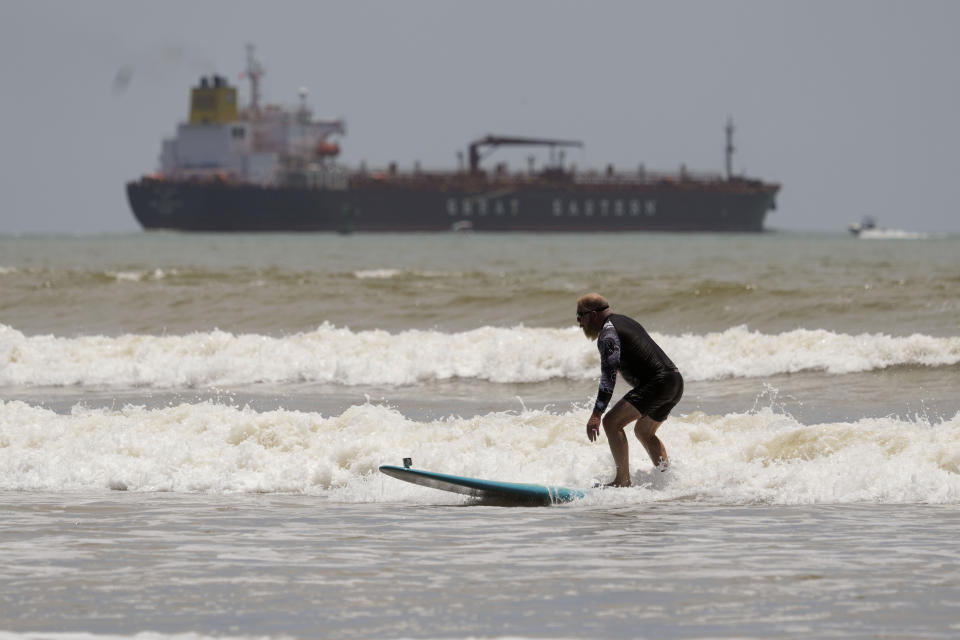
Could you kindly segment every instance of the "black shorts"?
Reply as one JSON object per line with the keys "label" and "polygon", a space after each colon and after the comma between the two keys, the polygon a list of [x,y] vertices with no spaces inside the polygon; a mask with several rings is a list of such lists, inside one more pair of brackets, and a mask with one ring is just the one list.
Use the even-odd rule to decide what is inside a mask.
{"label": "black shorts", "polygon": [[631,390],[623,397],[643,415],[662,423],[682,397],[684,385],[682,376],[679,371],[666,371],[646,383]]}

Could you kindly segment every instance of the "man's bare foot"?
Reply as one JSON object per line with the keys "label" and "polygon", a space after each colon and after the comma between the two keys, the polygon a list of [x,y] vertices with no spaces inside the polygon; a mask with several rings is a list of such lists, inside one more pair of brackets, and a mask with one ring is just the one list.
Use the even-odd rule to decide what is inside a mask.
{"label": "man's bare foot", "polygon": [[633,485],[629,479],[625,482],[620,482],[616,479],[611,482],[604,485],[604,487],[620,488],[629,487]]}

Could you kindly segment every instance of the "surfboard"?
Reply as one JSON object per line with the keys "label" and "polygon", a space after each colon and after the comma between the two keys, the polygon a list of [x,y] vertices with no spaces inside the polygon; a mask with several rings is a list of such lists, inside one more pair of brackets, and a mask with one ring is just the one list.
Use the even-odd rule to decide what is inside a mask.
{"label": "surfboard", "polygon": [[452,475],[390,465],[383,465],[378,468],[382,473],[397,479],[419,485],[441,490],[469,495],[485,499],[529,503],[550,504],[568,502],[585,497],[586,491],[562,487],[498,481]]}

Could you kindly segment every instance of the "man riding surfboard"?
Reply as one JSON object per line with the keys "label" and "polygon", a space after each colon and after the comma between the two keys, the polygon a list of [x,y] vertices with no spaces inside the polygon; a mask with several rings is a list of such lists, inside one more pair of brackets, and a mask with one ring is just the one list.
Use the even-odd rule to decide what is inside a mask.
{"label": "man riding surfboard", "polygon": [[[627,316],[613,313],[607,300],[593,292],[580,298],[577,303],[577,322],[588,339],[597,341],[601,359],[601,378],[594,408],[586,426],[587,436],[591,442],[596,440],[602,422],[616,466],[616,477],[607,486],[625,487],[631,485],[628,439],[624,432],[625,425],[635,421],[634,433],[646,450],[654,465],[663,470],[670,464],[665,447],[655,433],[683,394],[683,379],[675,365],[638,322]],[[632,388],[603,415],[612,396],[618,371]]]}

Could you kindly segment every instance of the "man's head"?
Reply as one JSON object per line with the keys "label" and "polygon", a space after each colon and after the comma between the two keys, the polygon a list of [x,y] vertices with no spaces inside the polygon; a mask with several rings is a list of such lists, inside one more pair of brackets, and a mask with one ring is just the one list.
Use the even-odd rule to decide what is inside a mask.
{"label": "man's head", "polygon": [[597,339],[606,319],[611,313],[607,300],[598,294],[594,293],[590,293],[581,297],[577,303],[577,321],[587,338],[591,340]]}

